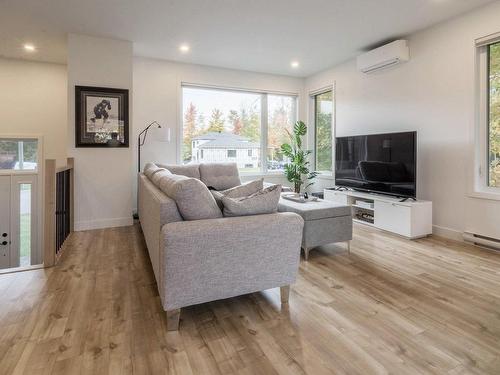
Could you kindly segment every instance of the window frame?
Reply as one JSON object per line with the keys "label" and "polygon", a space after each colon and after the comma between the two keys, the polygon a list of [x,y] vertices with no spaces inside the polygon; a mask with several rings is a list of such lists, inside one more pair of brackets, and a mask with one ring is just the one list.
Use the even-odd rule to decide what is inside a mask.
{"label": "window frame", "polygon": [[[318,173],[318,178],[330,179],[334,179],[335,161],[335,152],[336,122],[336,98],[335,81],[331,84],[309,92],[309,123],[313,125],[309,127],[309,149],[312,149],[311,159],[314,170]],[[330,91],[332,92],[332,117],[331,121],[332,135],[332,171],[318,171],[316,163],[317,160],[316,139],[316,96],[323,94]]]}
{"label": "window frame", "polygon": [[[237,93],[242,93],[259,94],[261,97],[261,110],[260,117],[261,121],[260,128],[260,168],[259,172],[251,172],[239,171],[240,175],[245,176],[278,175],[283,174],[283,171],[268,171],[266,162],[267,158],[268,136],[269,127],[268,120],[268,95],[292,97],[294,100],[292,109],[294,117],[293,124],[298,120],[299,98],[299,93],[292,92],[252,89],[195,83],[181,81],[179,89],[179,101],[180,105],[177,144],[177,149],[176,156],[178,165],[182,163],[182,150],[184,127],[183,110],[184,112],[184,88],[188,88],[208,90],[220,90]],[[252,157],[256,154],[252,151]]]}
{"label": "window frame", "polygon": [[495,187],[489,186],[489,138],[490,118],[489,114],[490,110],[490,86],[489,77],[490,73],[489,54],[489,46],[500,42],[500,32],[481,38],[475,40],[474,50],[475,52],[475,122],[473,140],[473,164],[470,168],[468,182],[469,180],[469,196],[477,198],[500,200],[500,187]]}

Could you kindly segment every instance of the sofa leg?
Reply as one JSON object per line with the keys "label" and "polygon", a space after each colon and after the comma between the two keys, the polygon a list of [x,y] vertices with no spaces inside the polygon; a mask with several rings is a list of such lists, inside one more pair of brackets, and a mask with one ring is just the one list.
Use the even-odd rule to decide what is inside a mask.
{"label": "sofa leg", "polygon": [[307,262],[308,261],[309,253],[309,248],[305,247],[303,247],[304,253],[304,258]]}
{"label": "sofa leg", "polygon": [[349,241],[351,240],[347,241],[347,250],[349,254],[351,250],[351,241]]}
{"label": "sofa leg", "polygon": [[291,286],[288,285],[280,287],[280,291],[281,301],[282,304],[288,304],[289,299],[290,287]]}
{"label": "sofa leg", "polygon": [[175,310],[170,310],[166,311],[167,319],[167,330],[170,331],[176,331],[179,329],[179,325],[180,315],[181,309],[173,309]]}

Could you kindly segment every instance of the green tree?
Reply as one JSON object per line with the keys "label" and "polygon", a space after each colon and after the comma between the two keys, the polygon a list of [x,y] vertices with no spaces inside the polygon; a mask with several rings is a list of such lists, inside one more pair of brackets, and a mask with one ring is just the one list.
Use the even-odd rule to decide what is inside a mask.
{"label": "green tree", "polygon": [[[317,105],[316,112],[316,170],[321,171],[332,171],[332,153],[333,149],[332,144],[332,118],[331,113],[321,111],[320,105]],[[324,101],[331,102],[333,101],[333,95],[331,90],[320,95],[317,99],[318,102]]]}
{"label": "green tree", "polygon": [[490,65],[489,69],[490,75],[489,79],[490,83],[490,108],[489,117],[490,121],[489,126],[489,157],[490,165],[489,182],[490,186],[500,187],[500,43],[495,44],[490,46]]}
{"label": "green tree", "polygon": [[236,135],[240,135],[243,127],[243,123],[237,110],[230,110],[229,114],[228,119],[232,126],[232,133]]}
{"label": "green tree", "polygon": [[240,116],[242,123],[242,127],[240,135],[247,138],[253,142],[260,142],[260,115],[256,112],[254,108],[240,108]]}
{"label": "green tree", "polygon": [[225,122],[223,112],[216,108],[212,111],[211,117],[209,121],[209,125],[207,130],[210,132],[223,132],[224,130],[224,126]]}
{"label": "green tree", "polygon": [[183,160],[188,161],[192,159],[192,138],[196,136],[197,132],[197,126],[196,122],[197,114],[197,110],[193,103],[190,103],[187,108],[184,115],[184,121],[183,144]]}
{"label": "green tree", "polygon": [[283,98],[279,104],[279,106],[274,109],[273,113],[269,116],[268,135],[268,146],[270,159],[279,161],[283,160],[283,155],[280,148],[282,144],[288,142],[288,136],[287,131],[292,131],[292,119],[290,118],[291,110]]}

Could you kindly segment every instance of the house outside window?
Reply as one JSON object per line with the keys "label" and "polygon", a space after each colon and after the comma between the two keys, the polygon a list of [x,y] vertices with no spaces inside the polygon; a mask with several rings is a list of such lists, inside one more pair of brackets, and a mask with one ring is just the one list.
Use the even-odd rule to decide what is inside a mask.
{"label": "house outside window", "polygon": [[476,40],[477,52],[477,67],[478,111],[476,133],[476,156],[475,191],[479,193],[492,193],[496,194],[500,193],[500,33],[489,37]]}
{"label": "house outside window", "polygon": [[317,172],[332,173],[333,153],[333,90],[329,90],[314,95],[312,96],[314,107],[314,127],[315,142],[314,146],[315,166]]}
{"label": "house outside window", "polygon": [[297,95],[291,95],[210,88],[188,85],[182,85],[183,101],[183,136],[181,160],[184,164],[199,162],[236,162],[241,172],[254,173],[263,173],[283,170],[286,161],[280,151],[281,144],[287,141],[287,130],[291,131],[296,120],[297,102]]}

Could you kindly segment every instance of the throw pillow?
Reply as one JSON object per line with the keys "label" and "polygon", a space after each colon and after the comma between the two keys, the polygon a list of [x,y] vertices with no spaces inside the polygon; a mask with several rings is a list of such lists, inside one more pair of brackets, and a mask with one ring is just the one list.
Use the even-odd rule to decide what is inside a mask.
{"label": "throw pillow", "polygon": [[246,197],[232,198],[224,196],[222,198],[224,216],[230,217],[239,216],[243,216],[263,214],[273,213],[277,211],[278,204],[280,197],[281,189],[281,185],[273,185]]}
{"label": "throw pillow", "polygon": [[263,178],[257,180],[251,181],[229,189],[221,191],[222,194],[227,197],[234,198],[245,197],[253,194],[258,192],[264,188]]}
{"label": "throw pillow", "polygon": [[152,176],[150,178],[154,185],[158,187],[160,186],[160,181],[164,176],[168,176],[172,175],[168,170],[161,168],[153,172]]}
{"label": "throw pillow", "polygon": [[159,171],[164,170],[166,169],[158,167],[156,164],[149,162],[145,165],[143,174],[145,175],[150,179],[152,179],[152,176]]}
{"label": "throw pillow", "polygon": [[159,187],[166,194],[176,202],[179,211],[184,220],[195,220],[219,218],[223,216],[214,198],[206,186],[200,180],[193,178],[171,174],[162,176]]}

